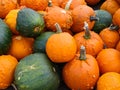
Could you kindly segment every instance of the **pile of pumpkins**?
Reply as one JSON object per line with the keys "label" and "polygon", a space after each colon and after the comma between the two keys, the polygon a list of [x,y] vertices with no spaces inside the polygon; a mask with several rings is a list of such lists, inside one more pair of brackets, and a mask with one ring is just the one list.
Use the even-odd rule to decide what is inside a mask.
{"label": "pile of pumpkins", "polygon": [[[0,0],[0,90],[2,89],[5,90],[11,86],[13,86],[15,90],[59,90],[63,84],[66,86],[65,90],[120,90],[120,28],[120,0]],[[98,9],[94,9],[93,7],[99,5],[101,3]]]}

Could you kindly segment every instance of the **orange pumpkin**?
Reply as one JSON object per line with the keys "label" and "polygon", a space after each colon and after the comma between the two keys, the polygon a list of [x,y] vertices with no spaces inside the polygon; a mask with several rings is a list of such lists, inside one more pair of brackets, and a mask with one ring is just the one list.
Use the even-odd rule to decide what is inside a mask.
{"label": "orange pumpkin", "polygon": [[62,30],[65,29],[70,29],[73,23],[71,13],[70,12],[63,9],[57,6],[53,6],[49,7],[45,10],[47,11],[44,17],[44,21],[45,19],[47,29],[52,31],[56,31],[55,24],[56,23],[57,23],[61,26]]}
{"label": "orange pumpkin", "polygon": [[21,59],[28,55],[32,53],[32,48],[34,40],[33,38],[29,38],[18,35],[17,36],[13,36],[12,38],[12,42],[9,52],[9,54],[17,58],[17,59]]}
{"label": "orange pumpkin", "polygon": [[99,66],[100,72],[102,74],[106,73],[107,72],[115,72],[120,73],[120,52],[118,50],[111,48],[105,48],[107,49],[102,49],[98,54],[96,58],[97,61]]}
{"label": "orange pumpkin", "polygon": [[117,26],[111,25],[110,26],[110,27],[103,29],[99,34],[105,44],[107,48],[115,48],[120,38],[119,34],[117,30],[118,29]]}
{"label": "orange pumpkin", "polygon": [[72,90],[93,90],[99,77],[99,68],[96,60],[92,55],[88,54],[85,53],[85,47],[83,46],[81,46],[80,54],[77,54],[75,58],[74,56],[74,59],[67,63],[65,65],[63,68],[63,72],[62,70],[63,75],[63,79],[66,85]]}
{"label": "orange pumpkin", "polygon": [[76,33],[80,32],[84,30],[83,28],[84,26],[84,22],[86,21],[88,23],[90,31],[93,27],[95,22],[92,17],[95,17],[95,13],[93,9],[89,6],[85,5],[79,5],[79,6],[75,8],[72,10],[73,24],[71,28],[71,30],[75,33]]}
{"label": "orange pumpkin", "polygon": [[5,18],[7,14],[8,14],[10,10],[15,9],[16,9],[18,5],[17,0],[0,0],[0,18]]}
{"label": "orange pumpkin", "polygon": [[6,89],[12,84],[12,83],[14,79],[14,73],[16,66],[18,63],[17,59],[14,57],[10,55],[3,55],[1,56],[0,57],[0,90],[3,89],[1,90]]}
{"label": "orange pumpkin", "polygon": [[[49,37],[46,43],[46,52],[51,61],[58,63],[68,62],[69,61],[73,59],[75,55],[77,50],[77,46],[75,40],[72,36],[73,35],[68,34],[70,33],[65,32],[61,32],[62,31],[59,27],[59,24],[55,24],[57,28],[57,32]],[[59,31],[60,29],[60,32]]]}
{"label": "orange pumpkin", "polygon": [[77,45],[77,52],[79,52],[79,47],[82,45],[84,45],[86,49],[86,53],[91,55],[96,56],[103,48],[104,43],[103,42],[101,38],[98,34],[93,31],[90,31],[88,28],[88,24],[85,23],[85,27],[84,25],[85,31],[80,31],[82,32],[76,33],[73,37],[75,38]]}
{"label": "orange pumpkin", "polygon": [[63,0],[60,6],[61,7],[65,9],[68,7],[69,10],[72,10],[76,7],[80,5],[86,5],[86,4],[85,0]]}
{"label": "orange pumpkin", "polygon": [[46,0],[20,0],[20,4],[21,6],[25,6],[32,9],[37,10],[35,11],[41,10],[45,10],[48,5],[48,1]]}
{"label": "orange pumpkin", "polygon": [[113,23],[116,25],[120,26],[120,8],[118,9],[117,10],[113,15]]}
{"label": "orange pumpkin", "polygon": [[105,10],[106,10],[112,14],[113,15],[116,11],[116,10],[120,8],[120,5],[115,1],[117,0],[106,0],[105,3],[104,1],[100,7],[100,9]]}
{"label": "orange pumpkin", "polygon": [[108,72],[104,74],[100,76],[100,77],[97,82],[97,89],[95,90],[120,90],[120,74],[115,72]]}

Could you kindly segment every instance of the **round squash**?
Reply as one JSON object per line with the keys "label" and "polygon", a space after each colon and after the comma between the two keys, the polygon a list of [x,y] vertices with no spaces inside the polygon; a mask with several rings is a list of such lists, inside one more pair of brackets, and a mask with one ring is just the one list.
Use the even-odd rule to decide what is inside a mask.
{"label": "round squash", "polygon": [[109,26],[110,26],[110,25],[112,22],[112,16],[108,11],[104,10],[95,10],[96,17],[100,18],[99,19],[99,20],[95,22],[93,29],[93,32],[94,30],[97,34],[98,33],[105,28]]}
{"label": "round squash", "polygon": [[33,10],[29,8],[25,8],[21,9],[18,13],[17,17],[16,26],[17,30],[21,35],[29,37],[35,37],[39,35],[40,35],[40,33],[44,30],[45,24],[44,25],[44,20],[41,14],[40,14],[36,11]]}
{"label": "round squash", "polygon": [[20,61],[16,67],[15,74],[15,80],[14,82],[16,86],[18,89],[19,90],[57,90],[60,82],[59,77],[55,69],[55,68],[46,55],[47,54],[39,53],[36,53],[32,54],[26,57],[21,60]]}
{"label": "round squash", "polygon": [[11,31],[5,22],[1,19],[0,20],[0,55],[4,54],[8,54],[7,53],[9,50],[11,44],[12,38],[12,32]]}

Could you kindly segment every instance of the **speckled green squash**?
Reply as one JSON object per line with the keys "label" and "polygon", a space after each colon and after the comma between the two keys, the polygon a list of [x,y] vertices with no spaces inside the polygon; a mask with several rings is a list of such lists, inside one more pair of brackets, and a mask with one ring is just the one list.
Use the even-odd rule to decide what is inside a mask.
{"label": "speckled green squash", "polygon": [[60,81],[59,77],[53,65],[50,61],[46,55],[47,54],[39,53],[35,53],[33,54],[32,54],[20,60],[20,61],[16,67],[15,72],[15,79],[14,83],[18,89],[19,90],[58,90],[59,85]]}
{"label": "speckled green squash", "polygon": [[12,40],[12,32],[11,31],[5,22],[1,19],[0,20],[0,55],[5,54],[7,54],[9,50]]}

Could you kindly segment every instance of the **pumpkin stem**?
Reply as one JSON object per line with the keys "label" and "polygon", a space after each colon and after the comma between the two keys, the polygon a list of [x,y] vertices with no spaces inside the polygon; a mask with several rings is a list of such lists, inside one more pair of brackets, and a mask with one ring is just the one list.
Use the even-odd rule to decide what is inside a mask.
{"label": "pumpkin stem", "polygon": [[57,23],[55,23],[55,28],[56,26],[57,33],[61,33],[62,31],[62,30],[59,24]]}
{"label": "pumpkin stem", "polygon": [[82,45],[80,48],[80,55],[79,59],[82,60],[86,60],[86,51],[84,46]]}
{"label": "pumpkin stem", "polygon": [[88,27],[88,23],[86,22],[84,22],[84,27],[83,27],[85,31],[85,32],[84,38],[86,39],[90,39],[91,35]]}
{"label": "pumpkin stem", "polygon": [[52,4],[52,0],[49,0],[48,2],[48,6],[50,7],[54,6]]}
{"label": "pumpkin stem", "polygon": [[65,10],[69,10],[70,6],[72,2],[72,0],[69,0],[65,6]]}
{"label": "pumpkin stem", "polygon": [[119,26],[117,25],[111,24],[109,27],[110,30],[119,30]]}
{"label": "pumpkin stem", "polygon": [[11,86],[15,89],[13,90],[17,90],[16,86],[14,86],[16,85],[12,83]]}
{"label": "pumpkin stem", "polygon": [[95,16],[90,16],[90,21],[99,21],[99,18]]}

